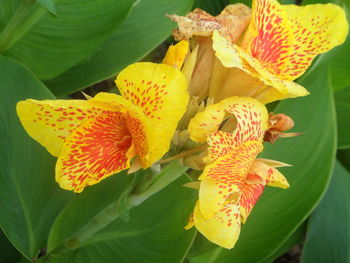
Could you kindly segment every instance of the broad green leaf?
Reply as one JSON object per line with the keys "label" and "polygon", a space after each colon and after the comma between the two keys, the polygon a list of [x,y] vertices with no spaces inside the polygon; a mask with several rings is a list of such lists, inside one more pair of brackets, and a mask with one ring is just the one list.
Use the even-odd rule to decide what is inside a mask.
{"label": "broad green leaf", "polygon": [[57,16],[57,13],[55,5],[54,0],[37,0],[41,5],[54,15]]}
{"label": "broad green leaf", "polygon": [[339,149],[337,152],[337,159],[346,169],[350,171],[350,149]]}
{"label": "broad green leaf", "polygon": [[17,263],[20,259],[21,258],[21,254],[16,249],[10,242],[6,237],[2,231],[0,229],[0,262],[9,263]]}
{"label": "broad green leaf", "polygon": [[[40,79],[47,79],[52,78],[74,66],[84,59],[90,57],[111,34],[116,28],[126,17],[135,0],[121,0],[117,1],[113,0],[57,0],[54,2],[57,11],[55,16],[46,10],[48,3],[53,3],[53,0],[40,0],[40,3],[32,0],[11,1],[0,1],[0,10],[6,18],[6,25],[2,26],[3,30],[0,34],[0,53],[10,58],[12,58],[24,64],[32,70]],[[46,3],[46,8],[42,7],[43,3]]]}
{"label": "broad green leaf", "polygon": [[268,263],[273,262],[279,257],[286,253],[287,253],[296,245],[301,243],[301,242],[304,238],[306,230],[306,223],[303,223],[276,251],[267,258],[266,258],[261,262]]}
{"label": "broad green leaf", "polygon": [[[185,176],[181,177],[137,207],[131,209],[129,222],[125,222],[119,218],[86,241],[82,246],[74,251],[53,258],[54,262],[74,263],[87,262],[119,262],[123,263],[156,262],[181,262],[188,250],[194,237],[195,230],[187,231],[183,229],[192,210],[198,193],[190,189],[181,186],[189,180]],[[123,187],[121,183],[126,176],[114,176],[116,180],[106,188],[101,187],[98,185],[85,194],[77,196],[75,200],[66,208],[56,221],[51,231],[49,245],[49,250],[69,237],[88,221],[92,220],[96,214],[100,212],[102,207],[115,203],[116,197],[122,193]],[[183,174],[183,167],[178,165],[173,167],[167,172]],[[110,213],[117,211],[116,206]]]}
{"label": "broad green leaf", "polygon": [[316,262],[320,263],[337,262],[350,262],[350,194],[349,190],[350,186],[350,173],[342,167],[337,161],[330,186],[322,200],[310,218],[308,224],[308,229],[305,243],[301,263],[311,263]]}
{"label": "broad green leaf", "polygon": [[0,178],[0,184],[2,188],[0,192],[0,223],[1,227],[14,246],[28,258],[34,258],[41,248],[45,247],[49,230],[56,216],[66,203],[73,196],[68,192],[60,189],[54,178],[54,169],[55,159],[41,146],[29,137],[22,127],[16,114],[16,103],[20,100],[29,98],[44,99],[53,99],[54,97],[42,83],[38,80],[24,67],[4,57],[0,57],[0,121],[1,125],[0,134],[0,165],[1,169]]}
{"label": "broad green leaf", "polygon": [[47,84],[54,94],[59,95],[69,94],[111,77],[128,65],[141,59],[162,42],[171,35],[171,29],[177,25],[164,16],[167,14],[184,14],[189,11],[193,3],[193,0],[164,0],[160,1],[156,0],[141,0],[133,9],[129,16],[118,29],[99,49],[93,56],[56,78],[46,81]]}
{"label": "broad green leaf", "polygon": [[271,187],[267,187],[242,229],[241,235],[235,247],[231,250],[221,248],[208,255],[209,259],[213,258],[217,261],[193,261],[197,263],[206,262],[218,262],[222,263],[231,262],[240,263],[263,262],[276,253],[309,215],[318,202],[327,187],[333,165],[336,145],[335,116],[332,94],[327,72],[323,69],[318,69],[305,76],[300,82],[311,92],[310,96],[282,101],[275,109],[274,113],[283,113],[292,117],[295,122],[294,132],[305,132],[300,137],[281,139],[274,144],[266,144],[262,157],[289,163],[294,166],[279,169],[290,182],[291,187],[286,190]]}
{"label": "broad green leaf", "polygon": [[[350,86],[350,35],[348,34],[346,41],[341,45],[324,54],[319,56],[316,60],[315,67],[323,66],[328,66],[331,74],[332,86],[335,91],[340,90],[346,87]],[[312,4],[325,3],[333,3],[341,6],[345,10],[349,22],[350,15],[350,0],[304,0],[302,5]]]}
{"label": "broad green leaf", "polygon": [[350,148],[350,93],[350,86],[334,93],[335,102],[337,115],[338,135],[338,148],[344,149],[345,148]]}

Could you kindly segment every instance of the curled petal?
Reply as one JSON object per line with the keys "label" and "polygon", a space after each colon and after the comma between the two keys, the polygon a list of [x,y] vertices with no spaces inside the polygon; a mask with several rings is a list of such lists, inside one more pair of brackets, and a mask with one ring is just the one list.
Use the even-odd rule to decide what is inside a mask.
{"label": "curled petal", "polygon": [[189,132],[192,140],[202,142],[209,136],[208,140],[209,145],[213,145],[214,149],[220,140],[228,140],[221,138],[216,138],[217,136],[221,137],[222,133],[215,133],[210,136],[208,135],[217,130],[218,130],[225,116],[225,112],[235,116],[236,120],[236,130],[234,131],[233,144],[238,145],[249,140],[254,140],[261,141],[265,131],[268,127],[268,114],[266,108],[258,101],[252,98],[238,97],[232,97],[224,100],[219,103],[206,107],[204,111],[197,114],[191,121],[189,125]]}
{"label": "curled petal", "polygon": [[155,134],[153,147],[150,151],[150,160],[154,162],[160,158],[169,148],[170,143],[177,126],[178,122],[186,110],[189,98],[187,91],[187,83],[184,74],[170,66],[162,64],[146,63],[137,63],[129,66],[120,73],[117,78],[116,83],[123,97],[131,102],[135,105],[141,108],[147,119],[152,123]]}
{"label": "curled petal", "polygon": [[181,41],[175,45],[170,46],[164,58],[162,63],[173,67],[180,70],[181,69],[189,49],[188,41],[183,40]]}
{"label": "curled petal", "polygon": [[23,126],[30,136],[44,146],[53,156],[58,156],[61,150],[67,136],[71,133],[82,123],[88,119],[100,114],[104,110],[99,107],[93,107],[89,101],[79,100],[41,100],[41,101],[30,99],[25,100],[17,103],[17,113]]}
{"label": "curled petal", "polygon": [[240,232],[241,225],[240,218],[240,209],[238,204],[228,204],[221,208],[213,217],[209,218],[203,217],[199,208],[199,204],[197,203],[194,210],[194,224],[198,231],[202,233],[207,239],[216,244],[220,246],[228,249],[233,248],[239,236]]}
{"label": "curled petal", "polygon": [[267,185],[276,187],[285,188],[283,189],[289,188],[289,184],[286,178],[276,169],[258,160],[256,160],[253,164],[251,169],[252,173],[254,173],[258,175],[264,179],[267,183]]}
{"label": "curled petal", "polygon": [[209,134],[214,131],[218,130],[225,116],[225,112],[223,108],[218,104],[213,104],[215,105],[210,105],[206,107],[204,111],[197,113],[195,117],[190,121],[188,128],[189,133],[192,140],[198,142],[205,142]]}
{"label": "curled petal", "polygon": [[249,215],[252,209],[258,200],[262,193],[264,189],[265,185],[261,184],[244,184],[244,185],[241,192],[241,197],[239,202],[240,206],[240,211],[242,218],[242,223],[245,223],[247,218]]}

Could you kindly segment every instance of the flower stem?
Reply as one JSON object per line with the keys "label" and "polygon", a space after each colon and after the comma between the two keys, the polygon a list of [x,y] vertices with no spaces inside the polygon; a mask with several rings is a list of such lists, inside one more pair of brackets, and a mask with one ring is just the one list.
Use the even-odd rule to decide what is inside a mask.
{"label": "flower stem", "polygon": [[200,152],[206,149],[207,147],[208,146],[204,144],[186,151],[184,151],[178,154],[168,158],[162,160],[158,163],[162,164],[175,160],[182,158],[195,153]]}

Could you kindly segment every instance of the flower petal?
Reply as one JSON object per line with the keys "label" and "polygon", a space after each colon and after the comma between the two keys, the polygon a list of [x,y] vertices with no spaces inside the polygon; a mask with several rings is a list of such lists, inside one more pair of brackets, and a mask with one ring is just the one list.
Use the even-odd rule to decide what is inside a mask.
{"label": "flower petal", "polygon": [[210,105],[205,108],[203,112],[197,113],[195,117],[191,119],[190,124],[189,122],[188,130],[190,134],[191,139],[196,142],[205,142],[210,133],[217,130],[220,126],[225,116],[225,112],[223,108],[218,104],[213,104],[215,105]]}
{"label": "flower petal", "polygon": [[23,126],[30,136],[44,146],[53,156],[58,156],[64,143],[66,137],[84,121],[101,113],[102,109],[94,107],[89,101],[81,100],[40,100],[27,99],[27,100],[18,102],[16,107],[18,115]]}
{"label": "flower petal", "polygon": [[186,110],[189,98],[187,91],[187,83],[184,74],[170,66],[162,64],[146,63],[137,63],[129,66],[121,72],[116,79],[116,83],[123,97],[142,109],[147,118],[150,120],[153,126],[153,130],[157,133],[156,138],[156,144],[150,152],[150,160],[154,162],[160,158],[169,148],[171,139],[176,129],[178,122]]}
{"label": "flower petal", "polygon": [[199,204],[201,213],[204,218],[208,218],[212,217],[215,213],[221,209],[226,202],[226,201],[231,195],[234,196],[239,190],[239,185],[241,185],[243,180],[243,176],[242,179],[238,178],[236,183],[226,183],[219,181],[213,180],[209,178],[206,178],[201,181],[199,192]]}
{"label": "flower petal", "polygon": [[220,126],[225,116],[225,111],[235,116],[236,118],[236,129],[234,133],[233,143],[237,145],[249,140],[254,140],[261,141],[265,131],[268,127],[268,113],[265,107],[258,101],[252,98],[238,97],[232,97],[224,100],[219,103],[206,107],[204,111],[197,114],[191,121],[189,125],[189,132],[192,140],[199,142],[203,142],[209,136],[208,140],[209,145],[213,145],[213,149],[217,150],[214,145],[221,146],[217,143],[224,138],[215,138],[221,136],[221,133],[214,133],[210,137],[209,134],[217,130]]}
{"label": "flower petal", "polygon": [[173,45],[169,46],[168,50],[164,58],[162,63],[173,67],[180,70],[181,69],[189,49],[189,46],[188,41],[183,40],[181,41],[175,45]]}
{"label": "flower petal", "polygon": [[[213,47],[216,52],[216,55],[225,67],[230,68],[238,68],[260,81],[256,81],[252,88],[251,86],[252,80],[248,81],[246,86],[240,84],[238,91],[232,84],[232,95],[237,95],[237,93],[241,96],[251,96],[265,104],[277,100],[288,98],[292,98],[300,96],[304,96],[309,94],[303,87],[291,81],[280,79],[278,75],[265,68],[265,66],[252,56],[245,52],[238,46],[233,44],[233,45],[216,31],[213,32]],[[232,83],[239,82],[241,81],[242,74],[232,70],[230,77]],[[225,90],[226,94],[230,92]]]}
{"label": "flower petal", "polygon": [[255,161],[252,166],[251,171],[264,179],[269,186],[279,187],[284,189],[289,188],[289,184],[287,180],[278,170],[273,167],[269,166],[264,163],[260,161]]}
{"label": "flower petal", "polygon": [[336,46],[342,44],[345,40],[348,33],[348,24],[344,10],[339,6],[332,4],[314,4],[305,6],[289,5],[282,6],[290,20],[295,38],[293,47],[293,51],[288,62],[284,64],[283,70],[278,74],[283,78],[292,80],[297,78],[302,75],[311,64],[312,60],[318,55],[326,52]]}
{"label": "flower petal", "polygon": [[254,160],[263,147],[261,142],[253,141],[249,141],[232,150],[229,154],[222,156],[215,160],[215,162],[206,166],[202,174],[198,179],[202,181],[199,193],[199,201],[201,212],[205,218],[209,218],[216,212],[221,209],[226,200],[233,197],[231,195],[238,191],[243,187],[243,183]]}
{"label": "flower petal", "polygon": [[252,19],[248,29],[244,37],[243,42],[240,46],[249,54],[260,62],[268,71],[273,72],[277,75],[288,62],[289,61],[289,57],[293,50],[294,37],[291,26],[286,13],[277,0],[253,0],[252,7]]}
{"label": "flower petal", "polygon": [[141,121],[133,116],[131,112],[123,109],[119,111],[106,111],[100,115],[83,123],[68,136],[58,159],[56,166],[56,179],[62,188],[69,190],[73,190],[76,192],[81,192],[85,186],[94,184],[111,175],[129,167],[131,158],[138,154],[138,151],[147,152],[145,149],[138,149],[142,146],[135,142],[134,134],[137,130],[139,139],[144,136],[142,141],[146,143],[148,142],[146,137],[144,125]]}
{"label": "flower petal", "polygon": [[264,189],[265,185],[261,184],[244,184],[243,188],[242,189],[242,194],[239,202],[240,206],[240,211],[242,218],[242,223],[245,223],[247,218],[249,215],[252,209],[261,195]]}
{"label": "flower petal", "polygon": [[199,204],[197,203],[194,210],[194,224],[198,231],[202,233],[208,240],[220,246],[228,249],[233,248],[239,236],[241,227],[239,211],[239,206],[236,204],[228,204],[226,205],[212,217],[208,219],[203,217],[199,208]]}

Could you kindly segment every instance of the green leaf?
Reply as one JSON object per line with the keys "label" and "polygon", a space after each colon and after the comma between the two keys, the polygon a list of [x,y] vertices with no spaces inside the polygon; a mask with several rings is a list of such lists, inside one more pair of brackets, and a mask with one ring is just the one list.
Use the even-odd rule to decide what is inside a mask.
{"label": "green leaf", "polygon": [[56,216],[71,197],[71,193],[60,189],[54,178],[54,169],[55,159],[41,146],[27,135],[22,127],[16,114],[16,103],[20,100],[29,98],[44,99],[53,99],[53,96],[42,83],[38,80],[27,69],[13,61],[0,56],[0,121],[1,125],[0,134],[0,166],[2,170],[0,174],[0,184],[3,188],[0,192],[0,224],[6,235],[14,245],[18,249],[29,259],[34,258],[41,248],[45,247],[49,230]]}
{"label": "green leaf", "polygon": [[346,148],[350,148],[350,132],[349,134],[350,126],[350,121],[349,123],[350,117],[350,87],[345,88],[345,89],[338,91],[334,93],[335,102],[337,115],[338,135],[338,148],[344,149]]}
{"label": "green leaf", "polygon": [[113,0],[56,0],[55,3],[57,16],[54,16],[45,9],[42,5],[45,1],[47,7],[52,0],[41,0],[40,3],[33,0],[14,1],[15,3],[11,1],[0,1],[0,10],[4,9],[5,16],[11,19],[6,19],[7,24],[3,26],[3,30],[0,34],[0,53],[10,58],[12,58],[24,64],[32,70],[40,79],[47,79],[52,78],[62,73],[92,55],[109,36],[114,32],[116,28],[126,17],[135,0],[121,0],[117,1]]}
{"label": "green leaf", "polygon": [[12,263],[16,263],[20,260],[21,256],[21,254],[16,249],[10,242],[6,237],[2,231],[0,229],[0,256],[1,262]]}
{"label": "green leaf", "polygon": [[308,225],[308,230],[301,262],[304,263],[311,263],[316,262],[320,263],[337,262],[349,262],[350,258],[350,194],[349,190],[350,186],[350,173],[342,167],[337,161],[334,171],[333,177],[329,189],[316,209],[310,218]]}
{"label": "green leaf", "polygon": [[54,2],[54,0],[37,0],[41,5],[51,13],[56,16],[57,16],[57,13],[56,8]]}
{"label": "green leaf", "polygon": [[165,14],[184,14],[188,12],[193,4],[193,0],[164,0],[160,1],[156,0],[141,0],[132,10],[130,15],[118,29],[100,48],[97,53],[87,60],[74,67],[68,71],[54,79],[45,81],[54,94],[59,95],[69,94],[111,77],[128,65],[141,59],[162,42],[171,35],[171,29],[175,28],[176,24],[165,17]]}
{"label": "green leaf", "polygon": [[283,101],[275,108],[274,112],[287,114],[293,118],[295,122],[294,132],[305,132],[302,136],[291,138],[281,139],[273,145],[267,143],[263,153],[263,157],[292,164],[294,166],[279,169],[286,177],[292,186],[286,190],[271,187],[267,187],[242,229],[241,235],[235,247],[231,250],[219,249],[208,255],[208,259],[212,258],[217,261],[204,260],[200,261],[192,261],[197,263],[201,262],[218,262],[222,263],[231,262],[239,263],[262,262],[270,258],[289,238],[309,215],[320,199],[327,186],[333,165],[336,145],[335,116],[332,94],[327,71],[321,68],[306,75],[300,82],[310,91],[311,95],[302,98],[290,99]]}
{"label": "green leaf", "polygon": [[[75,250],[54,258],[52,262],[76,263],[81,262],[175,262],[181,262],[190,246],[194,237],[195,230],[185,231],[184,227],[193,208],[197,193],[190,189],[181,186],[189,180],[183,176],[147,200],[139,206],[130,210],[130,219],[127,223],[119,218],[86,241],[82,246]],[[80,195],[68,206],[58,218],[53,226],[50,236],[49,251],[72,235],[104,208],[115,201],[125,187],[121,184],[125,176],[113,176],[113,185],[111,180],[103,186],[99,184]],[[182,171],[179,175],[183,173],[183,167],[176,165],[166,172],[176,174]]]}
{"label": "green leaf", "polygon": [[[217,15],[231,2],[228,0],[214,0],[216,1],[210,0],[196,0],[195,3],[194,7],[197,8],[203,9],[204,10],[210,14],[213,15]],[[237,3],[237,1],[234,2]]]}

